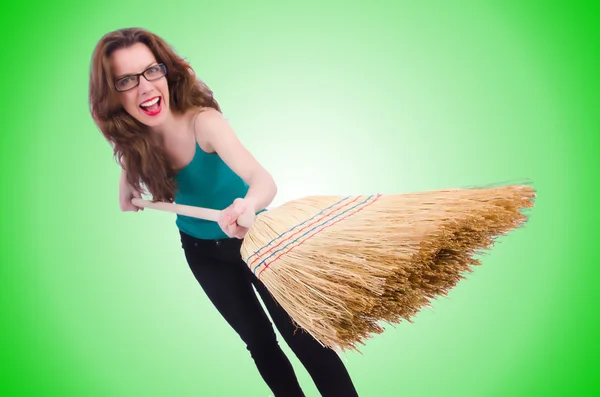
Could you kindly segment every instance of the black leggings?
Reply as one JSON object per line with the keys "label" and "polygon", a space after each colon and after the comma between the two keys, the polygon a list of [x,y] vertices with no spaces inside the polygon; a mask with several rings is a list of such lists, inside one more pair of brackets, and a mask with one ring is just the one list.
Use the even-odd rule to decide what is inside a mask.
{"label": "black leggings", "polygon": [[288,397],[305,396],[301,389],[291,364],[278,344],[272,325],[260,304],[252,286],[254,285],[278,330],[310,375],[319,391],[323,397],[349,397],[358,396],[343,362],[333,350],[322,347],[314,338],[294,325],[289,316],[274,300],[262,282],[256,278],[241,258],[240,249],[242,241],[238,239],[201,240],[180,232],[182,245],[190,269],[210,300],[228,323],[237,332],[249,351],[261,376],[276,397]]}

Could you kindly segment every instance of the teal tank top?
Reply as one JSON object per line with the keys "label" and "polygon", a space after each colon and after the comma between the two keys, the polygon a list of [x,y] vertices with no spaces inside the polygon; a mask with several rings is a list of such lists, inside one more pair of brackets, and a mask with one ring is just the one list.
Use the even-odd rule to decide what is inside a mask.
{"label": "teal tank top", "polygon": [[[175,180],[177,184],[175,195],[175,203],[180,204],[222,210],[231,205],[236,198],[244,198],[249,187],[236,173],[231,170],[218,154],[204,152],[196,142],[195,154],[191,162],[177,173]],[[176,224],[180,231],[197,238],[210,240],[228,238],[217,223],[196,218],[184,216],[177,214]]]}

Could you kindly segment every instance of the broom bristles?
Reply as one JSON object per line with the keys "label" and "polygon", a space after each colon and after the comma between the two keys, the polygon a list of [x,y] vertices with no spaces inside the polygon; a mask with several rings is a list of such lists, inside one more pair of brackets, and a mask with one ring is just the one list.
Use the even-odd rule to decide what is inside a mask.
{"label": "broom bristles", "polygon": [[383,332],[382,322],[393,324],[410,319],[438,296],[445,295],[481,262],[473,257],[492,247],[496,238],[522,225],[528,217],[520,210],[533,207],[536,192],[528,184],[495,187],[439,190],[406,194],[341,197],[331,196],[313,196],[292,201],[258,215],[242,246],[242,257],[278,302],[299,326],[312,335],[325,346],[342,350],[358,350],[357,346],[373,335]]}

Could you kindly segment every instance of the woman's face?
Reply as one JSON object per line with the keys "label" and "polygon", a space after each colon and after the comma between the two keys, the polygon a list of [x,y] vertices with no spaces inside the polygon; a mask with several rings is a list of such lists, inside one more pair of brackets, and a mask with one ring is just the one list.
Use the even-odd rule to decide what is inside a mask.
{"label": "woman's face", "polygon": [[153,54],[145,44],[137,43],[132,46],[114,51],[111,55],[110,61],[115,87],[118,91],[119,98],[122,106],[129,114],[140,122],[150,127],[155,127],[163,123],[169,111],[169,97],[168,84],[165,75],[166,70],[163,66],[158,64]]}

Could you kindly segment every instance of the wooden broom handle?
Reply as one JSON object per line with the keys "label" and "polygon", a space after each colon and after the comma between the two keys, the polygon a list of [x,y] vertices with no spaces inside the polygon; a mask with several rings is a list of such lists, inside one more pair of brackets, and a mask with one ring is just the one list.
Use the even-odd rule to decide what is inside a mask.
{"label": "wooden broom handle", "polygon": [[[210,221],[217,222],[222,211],[218,210],[179,204],[162,202],[154,202],[138,198],[133,198],[131,201],[133,205],[144,208],[148,208],[163,211]],[[250,212],[251,213],[244,213],[239,216],[237,221],[238,225],[248,228],[251,227],[254,221],[254,214]]]}

